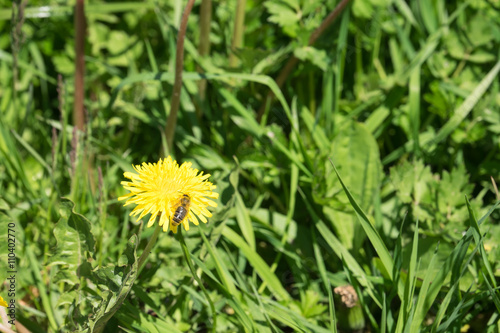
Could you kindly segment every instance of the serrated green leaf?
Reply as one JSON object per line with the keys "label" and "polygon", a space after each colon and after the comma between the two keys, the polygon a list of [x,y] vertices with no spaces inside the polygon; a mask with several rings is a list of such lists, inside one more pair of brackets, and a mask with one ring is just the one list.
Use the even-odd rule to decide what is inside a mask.
{"label": "serrated green leaf", "polygon": [[57,243],[54,255],[50,259],[49,266],[58,265],[62,265],[61,270],[67,270],[68,274],[60,275],[60,278],[64,278],[64,282],[76,284],[81,276],[88,272],[90,266],[89,259],[93,257],[95,250],[95,239],[91,231],[91,224],[83,215],[79,214],[74,211],[75,204],[67,198],[62,199],[60,211],[61,217],[54,229],[54,233]]}

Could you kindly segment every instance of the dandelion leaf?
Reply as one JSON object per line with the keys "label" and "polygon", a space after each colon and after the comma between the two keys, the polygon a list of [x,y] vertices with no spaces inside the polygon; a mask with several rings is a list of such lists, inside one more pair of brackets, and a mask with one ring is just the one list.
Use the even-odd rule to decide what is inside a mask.
{"label": "dandelion leaf", "polygon": [[57,243],[53,256],[51,257],[49,265],[57,265],[62,266],[55,278],[56,282],[64,282],[73,285],[78,284],[80,276],[88,276],[90,272],[91,268],[89,260],[93,257],[95,250],[95,239],[91,231],[91,224],[83,215],[79,214],[74,211],[74,204],[71,200],[63,198],[61,204],[60,213],[61,217],[54,229],[54,233]]}

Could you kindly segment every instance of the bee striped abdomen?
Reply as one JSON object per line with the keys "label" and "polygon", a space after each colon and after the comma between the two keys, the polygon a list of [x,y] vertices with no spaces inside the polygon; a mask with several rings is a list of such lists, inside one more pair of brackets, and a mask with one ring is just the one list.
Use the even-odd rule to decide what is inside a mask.
{"label": "bee striped abdomen", "polygon": [[190,204],[191,201],[189,196],[185,194],[184,194],[179,201],[179,202],[175,211],[172,217],[172,222],[171,222],[173,226],[178,226],[187,216],[189,212],[189,208]]}
{"label": "bee striped abdomen", "polygon": [[172,218],[173,222],[174,225],[178,225],[184,220],[187,215],[188,212],[185,207],[181,206],[177,208]]}

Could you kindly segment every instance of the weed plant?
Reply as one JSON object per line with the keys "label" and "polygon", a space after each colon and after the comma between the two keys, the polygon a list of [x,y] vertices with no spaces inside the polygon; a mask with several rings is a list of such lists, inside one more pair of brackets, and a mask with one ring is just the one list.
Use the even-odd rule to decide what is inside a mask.
{"label": "weed plant", "polygon": [[[0,1],[0,282],[0,296],[9,303],[14,299],[17,332],[351,332],[500,332],[500,252],[499,195],[496,185],[500,179],[500,3],[496,0],[445,1],[441,0],[343,0],[195,1],[183,35],[179,29],[187,0],[109,2],[88,0],[81,14],[75,14],[74,3],[60,0]],[[209,221],[174,234],[146,226],[150,216],[137,220],[118,198],[129,192],[120,185],[135,164],[155,163],[167,156],[210,174],[218,196]],[[176,44],[181,37],[184,43],[183,65],[176,64]],[[80,55],[85,63],[84,77],[74,73]],[[76,17],[85,19],[86,31],[75,30]],[[171,119],[174,98],[179,98],[176,122]],[[15,274],[15,296],[9,296],[11,274]],[[0,331],[9,333],[8,317],[3,317]],[[79,96],[78,80],[84,78],[83,99]],[[175,94],[176,71],[183,74]],[[74,49],[83,37],[83,53]],[[15,250],[8,244],[15,234]]]}

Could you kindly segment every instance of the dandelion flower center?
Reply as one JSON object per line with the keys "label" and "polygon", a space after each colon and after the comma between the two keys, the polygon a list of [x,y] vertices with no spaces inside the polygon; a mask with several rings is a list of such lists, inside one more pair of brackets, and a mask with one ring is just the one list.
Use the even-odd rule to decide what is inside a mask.
{"label": "dandelion flower center", "polygon": [[190,200],[189,208],[184,219],[180,223],[184,226],[185,230],[189,230],[189,221],[198,226],[199,220],[206,224],[207,218],[212,216],[207,206],[216,207],[217,203],[211,200],[218,198],[218,193],[212,191],[217,187],[207,180],[211,176],[191,167],[192,163],[186,162],[180,165],[169,156],[157,163],[145,163],[133,166],[135,172],[125,172],[123,176],[131,181],[121,181],[124,188],[131,192],[117,199],[126,201],[124,205],[137,204],[130,215],[135,216],[139,215],[138,220],[151,213],[147,226],[151,227],[159,215],[159,224],[165,232],[170,229],[176,234],[178,225],[171,219],[180,204],[181,197],[186,196]]}

